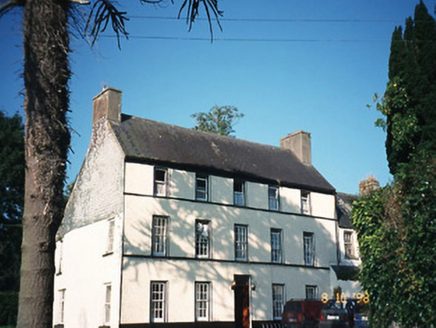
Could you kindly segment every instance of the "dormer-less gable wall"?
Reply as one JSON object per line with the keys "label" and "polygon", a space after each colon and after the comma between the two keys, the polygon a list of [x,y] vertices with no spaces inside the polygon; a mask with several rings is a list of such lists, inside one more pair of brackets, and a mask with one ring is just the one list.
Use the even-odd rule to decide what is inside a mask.
{"label": "dormer-less gable wall", "polygon": [[104,119],[93,127],[93,137],[86,156],[76,180],[74,187],[66,207],[63,222],[59,232],[62,234],[74,229],[102,220],[121,215],[123,207],[124,156],[124,155],[108,123]]}

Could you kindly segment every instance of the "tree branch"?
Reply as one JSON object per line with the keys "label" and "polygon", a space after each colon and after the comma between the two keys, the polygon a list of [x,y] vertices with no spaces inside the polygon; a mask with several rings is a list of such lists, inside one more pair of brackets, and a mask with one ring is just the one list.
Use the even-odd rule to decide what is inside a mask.
{"label": "tree branch", "polygon": [[14,0],[13,0],[5,3],[0,6],[0,17],[1,17],[6,14],[10,11],[17,7],[22,6],[24,6],[24,1]]}
{"label": "tree branch", "polygon": [[76,4],[85,5],[89,5],[90,3],[90,1],[78,0],[71,0],[69,1]]}

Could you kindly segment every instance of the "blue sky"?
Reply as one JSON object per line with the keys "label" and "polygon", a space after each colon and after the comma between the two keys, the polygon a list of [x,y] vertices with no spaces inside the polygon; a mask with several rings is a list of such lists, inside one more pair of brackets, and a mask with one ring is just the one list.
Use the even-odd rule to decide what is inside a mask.
{"label": "blue sky", "polygon": [[[74,154],[70,154],[69,181],[74,180],[85,156],[90,138],[92,115],[92,97],[99,93],[105,85],[123,90],[122,109],[124,113],[191,128],[194,123],[190,115],[218,105],[234,105],[246,115],[235,127],[237,138],[278,146],[280,137],[301,129],[312,133],[312,163],[339,192],[358,193],[358,182],[372,174],[384,185],[391,179],[387,166],[384,144],[385,134],[373,125],[378,113],[367,108],[375,92],[383,93],[387,82],[390,37],[395,26],[404,24],[405,18],[412,15],[418,0],[277,0],[271,1],[249,0],[221,0],[219,4],[224,13],[222,21],[223,32],[214,24],[215,41],[211,43],[204,11],[189,34],[184,20],[175,20],[181,1],[176,0],[173,6],[169,0],[161,6],[139,5],[139,0],[120,1],[131,18],[127,26],[131,39],[121,41],[121,52],[117,47],[116,40],[106,33],[92,49],[82,39],[72,38],[71,68],[74,73],[70,83],[71,97],[70,123],[74,130],[72,144]],[[0,110],[10,114],[17,112],[23,114],[22,80],[20,76],[23,65],[20,11],[16,12],[0,19]],[[424,0],[430,13],[434,11],[436,0]]]}

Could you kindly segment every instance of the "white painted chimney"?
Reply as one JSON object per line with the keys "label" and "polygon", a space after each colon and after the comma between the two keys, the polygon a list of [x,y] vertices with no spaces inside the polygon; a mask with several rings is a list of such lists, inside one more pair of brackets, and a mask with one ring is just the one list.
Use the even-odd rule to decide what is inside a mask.
{"label": "white painted chimney", "polygon": [[98,95],[93,98],[93,125],[103,117],[104,117],[108,120],[116,122],[120,122],[121,116],[121,99],[122,91],[111,87],[105,87]]}
{"label": "white painted chimney", "polygon": [[284,137],[280,139],[280,148],[286,149],[292,151],[298,158],[303,164],[311,165],[311,133],[299,130]]}

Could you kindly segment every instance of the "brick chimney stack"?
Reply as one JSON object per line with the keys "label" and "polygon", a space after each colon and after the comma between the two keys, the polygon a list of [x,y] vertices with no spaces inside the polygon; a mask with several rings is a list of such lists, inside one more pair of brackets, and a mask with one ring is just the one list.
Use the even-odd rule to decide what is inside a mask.
{"label": "brick chimney stack", "polygon": [[280,148],[289,150],[293,152],[303,164],[311,165],[311,133],[299,130],[284,137],[280,139]]}
{"label": "brick chimney stack", "polygon": [[370,194],[373,191],[379,188],[380,186],[380,184],[378,180],[373,176],[369,176],[366,180],[362,180],[359,184],[359,193],[361,196]]}
{"label": "brick chimney stack", "polygon": [[115,122],[120,122],[121,114],[121,97],[122,91],[111,87],[105,87],[98,95],[93,98],[93,125],[104,116],[108,120]]}

